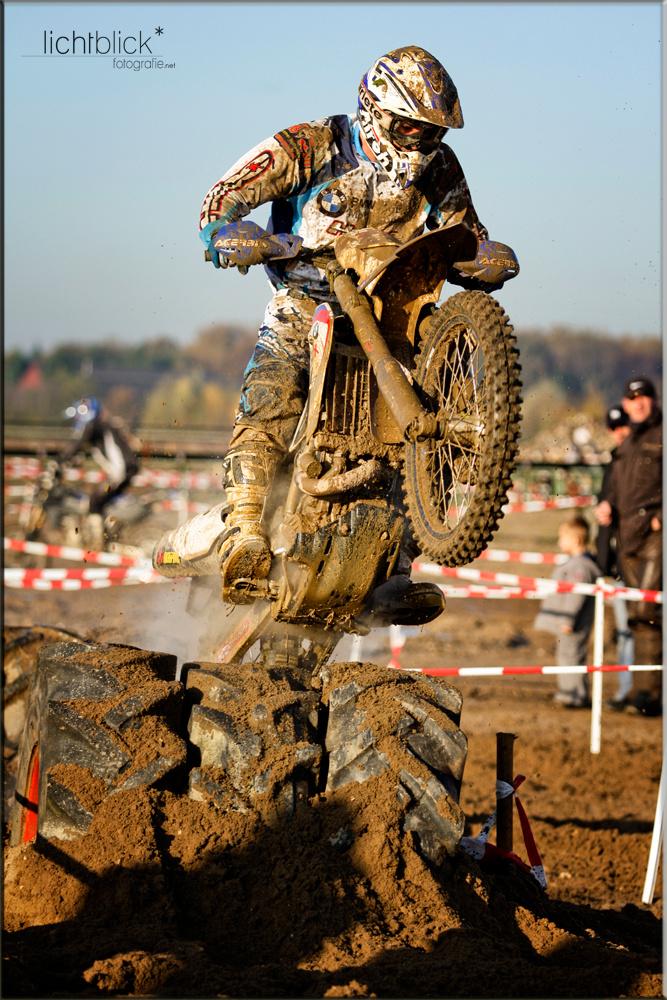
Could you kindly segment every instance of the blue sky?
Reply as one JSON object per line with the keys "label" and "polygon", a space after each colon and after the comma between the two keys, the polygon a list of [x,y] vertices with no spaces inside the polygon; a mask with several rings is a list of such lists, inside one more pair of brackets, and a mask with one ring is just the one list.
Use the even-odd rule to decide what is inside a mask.
{"label": "blue sky", "polygon": [[[260,268],[246,277],[205,264],[197,233],[200,204],[211,185],[247,149],[285,126],[331,114],[354,111],[359,78],[379,55],[402,44],[420,44],[441,59],[458,87],[466,128],[450,134],[479,214],[493,238],[511,244],[520,259],[521,275],[497,294],[517,329],[561,325],[634,335],[660,332],[661,3],[168,3],[31,4],[10,2],[5,4],[5,349],[48,349],[61,341],[137,343],[163,334],[185,344],[210,325],[221,321],[260,322],[270,290]],[[164,67],[115,66],[112,56],[82,54],[48,55],[50,40],[74,34],[149,41],[141,56],[162,58]],[[269,211],[262,207],[252,217],[262,224]]]}

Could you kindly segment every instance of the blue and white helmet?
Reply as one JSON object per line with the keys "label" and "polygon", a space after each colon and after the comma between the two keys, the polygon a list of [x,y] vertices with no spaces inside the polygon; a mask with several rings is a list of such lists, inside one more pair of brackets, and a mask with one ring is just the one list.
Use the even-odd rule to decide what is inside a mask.
{"label": "blue and white helmet", "polygon": [[98,419],[101,413],[101,405],[98,399],[90,397],[85,397],[76,401],[63,412],[64,419],[73,419],[75,430],[80,431],[87,424]]}
{"label": "blue and white helmet", "polygon": [[359,102],[358,117],[361,133],[374,157],[400,187],[406,188],[415,180],[433,158],[442,139],[449,128],[463,128],[463,120],[456,87],[441,63],[424,49],[416,46],[408,46],[394,50],[377,60],[362,79],[358,94]]}

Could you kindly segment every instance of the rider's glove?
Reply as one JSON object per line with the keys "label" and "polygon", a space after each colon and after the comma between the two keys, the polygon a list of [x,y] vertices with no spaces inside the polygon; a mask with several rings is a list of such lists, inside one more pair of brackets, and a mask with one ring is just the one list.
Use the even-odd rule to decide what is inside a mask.
{"label": "rider's glove", "polygon": [[221,256],[217,251],[213,249],[213,242],[218,231],[221,227],[223,223],[219,220],[214,220],[201,229],[199,235],[206,246],[208,251],[208,259],[210,259],[216,268],[227,268],[229,265],[229,261]]}
{"label": "rider's glove", "polygon": [[216,268],[220,268],[225,269],[231,266],[236,266],[239,272],[244,275],[248,273],[248,266],[242,265],[236,265],[223,255],[214,249],[213,244],[216,236],[223,223],[221,220],[214,220],[202,229],[199,234],[206,246],[208,251],[208,259],[210,259]]}

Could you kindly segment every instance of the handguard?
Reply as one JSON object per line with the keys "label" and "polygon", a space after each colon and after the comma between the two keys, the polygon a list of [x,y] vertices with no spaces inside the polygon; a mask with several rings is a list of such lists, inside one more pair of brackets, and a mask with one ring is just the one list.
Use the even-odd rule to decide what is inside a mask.
{"label": "handguard", "polygon": [[231,264],[240,267],[262,264],[270,260],[295,258],[301,249],[303,242],[301,237],[291,234],[268,234],[254,222],[241,222],[221,226],[209,244],[210,250],[221,255]]}
{"label": "handguard", "polygon": [[498,285],[518,275],[520,269],[516,255],[510,247],[497,241],[483,240],[479,243],[477,255],[472,261],[455,262],[454,266],[464,277],[477,279],[490,284]]}

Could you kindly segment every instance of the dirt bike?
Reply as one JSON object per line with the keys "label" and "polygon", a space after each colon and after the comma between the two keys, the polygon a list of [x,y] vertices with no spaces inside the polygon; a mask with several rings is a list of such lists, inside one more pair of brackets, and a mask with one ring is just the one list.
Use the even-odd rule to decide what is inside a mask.
{"label": "dirt bike", "polygon": [[[438,308],[436,302],[450,268],[477,255],[477,237],[460,221],[402,244],[394,237],[373,228],[338,236],[330,253],[307,251],[296,237],[270,236],[250,222],[221,228],[215,246],[240,267],[293,256],[325,269],[343,314],[336,316],[327,302],[316,308],[310,338],[310,392],[288,456],[283,490],[276,488],[265,518],[274,561],[266,580],[238,580],[228,598],[237,606],[221,625],[218,600],[219,576],[215,559],[201,561],[203,576],[194,577],[191,610],[197,608],[197,590],[211,589],[217,640],[206,637],[201,654],[221,662],[238,663],[259,640],[256,662],[274,662],[276,646],[282,662],[317,667],[325,663],[342,635],[392,623],[421,624],[412,607],[400,608],[400,598],[384,616],[378,598],[369,606],[372,593],[394,576],[401,547],[407,542],[437,564],[462,566],[478,556],[496,529],[514,468],[519,431],[519,368],[513,330],[498,302],[482,291],[461,291]],[[494,249],[505,267],[514,265],[511,251]]]}
{"label": "dirt bike", "polygon": [[[194,576],[191,610],[211,609],[218,632],[204,661],[184,664],[177,682],[175,658],[124,646],[61,643],[42,647],[23,739],[11,833],[12,844],[43,836],[79,837],[109,796],[140,786],[184,790],[186,772],[188,795],[220,811],[257,810],[268,823],[294,814],[315,793],[337,797],[368,781],[393,781],[402,830],[413,836],[422,855],[435,865],[456,852],[465,822],[458,801],[468,744],[460,727],[461,693],[436,679],[366,664],[328,662],[340,637],[414,614],[415,608],[386,607],[372,596],[391,583],[408,530],[424,555],[442,564],[463,565],[480,554],[496,528],[511,480],[519,432],[520,382],[515,338],[504,311],[490,295],[480,290],[458,292],[438,307],[441,288],[452,266],[464,272],[479,251],[477,237],[457,218],[451,224],[402,244],[392,236],[371,228],[340,235],[330,253],[307,251],[294,236],[270,236],[249,222],[221,228],[214,247],[240,267],[298,256],[325,270],[341,309],[323,303],[315,312],[311,335],[310,395],[287,458],[288,471],[267,515],[267,528],[274,560],[266,580],[238,580],[236,597],[245,600],[224,617],[216,553],[202,560],[202,576]],[[84,802],[77,797],[76,764],[103,779]],[[337,849],[349,847],[349,831],[342,830]],[[499,252],[502,267],[513,261]],[[184,575],[176,563],[172,575]]]}
{"label": "dirt bike", "polygon": [[[67,470],[52,460],[32,487],[32,492],[19,520],[19,527],[26,541],[44,541],[51,544],[97,549],[101,547],[119,549],[130,525],[134,525],[144,520],[151,513],[151,504],[157,497],[141,497],[124,493],[114,497],[105,505],[100,538],[100,527],[92,525],[89,515],[89,494],[63,482]],[[135,546],[130,552],[126,545],[127,554],[142,555],[140,549]]]}

